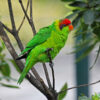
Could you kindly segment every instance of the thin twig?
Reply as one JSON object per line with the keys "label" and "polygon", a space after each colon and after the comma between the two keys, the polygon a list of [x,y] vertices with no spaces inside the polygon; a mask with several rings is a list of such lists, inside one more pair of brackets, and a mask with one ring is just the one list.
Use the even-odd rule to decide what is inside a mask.
{"label": "thin twig", "polygon": [[12,26],[12,30],[15,31],[16,29],[14,18],[12,7],[11,0],[8,0],[8,4],[10,17]]}
{"label": "thin twig", "polygon": [[[20,25],[17,31],[19,32],[25,20],[25,14]],[[29,4],[29,0],[28,0],[26,10],[26,14],[28,9]]]}
{"label": "thin twig", "polygon": [[32,26],[33,34],[34,36],[36,33],[35,26],[33,20],[33,13],[32,4],[32,0],[30,0],[30,21]]}
{"label": "thin twig", "polygon": [[100,80],[97,81],[89,84],[84,84],[77,86],[73,86],[75,87],[68,88],[62,91],[58,92],[58,94],[60,94],[68,90],[69,90],[82,87],[93,85],[99,83],[100,83]]}
{"label": "thin twig", "polygon": [[13,33],[11,29],[9,29],[6,25],[2,23],[3,26],[8,32]]}
{"label": "thin twig", "polygon": [[53,81],[52,80],[53,84],[53,90],[55,90],[55,77],[54,73],[53,64],[51,56],[50,51],[52,51],[52,48],[48,48],[46,51],[47,55],[49,59],[49,65],[51,69],[52,73],[52,77]]}
{"label": "thin twig", "polygon": [[53,66],[51,63],[50,66],[52,71],[53,83],[53,90],[55,90],[55,78]]}
{"label": "thin twig", "polygon": [[40,76],[34,67],[31,68],[33,69],[31,69],[37,80],[41,81],[42,80]]}
{"label": "thin twig", "polygon": [[36,34],[35,29],[34,31],[35,27],[33,25],[33,24],[32,20],[31,22],[29,16],[27,14],[23,5],[22,0],[19,0],[21,7],[29,23],[31,27],[34,34]]}
{"label": "thin twig", "polygon": [[23,5],[22,0],[19,0],[19,2],[24,13],[30,25],[30,20],[28,15],[27,14]]}
{"label": "thin twig", "polygon": [[15,33],[14,37],[16,40],[21,51],[23,51],[24,48],[22,43],[17,33],[16,35]]}
{"label": "thin twig", "polygon": [[90,70],[94,67],[98,59],[100,52],[100,44],[99,46],[99,50],[98,48],[97,54],[95,60],[93,64],[89,69]]}
{"label": "thin twig", "polygon": [[17,30],[16,32],[15,20],[14,22],[14,17],[13,13],[11,0],[8,0],[8,4],[10,17],[12,26],[12,34],[16,40],[21,51],[24,49],[24,48],[20,39],[19,38]]}
{"label": "thin twig", "polygon": [[52,89],[52,88],[49,76],[47,68],[45,63],[43,63],[43,68],[45,73],[46,79],[50,89]]}
{"label": "thin twig", "polygon": [[31,69],[37,80],[39,80],[39,81],[45,90],[45,91],[49,92],[48,89],[48,88],[41,77],[40,76],[37,72],[34,67]]}
{"label": "thin twig", "polygon": [[32,7],[32,0],[30,0],[30,17],[31,21],[33,18]]}
{"label": "thin twig", "polygon": [[48,48],[46,51],[47,55],[49,59],[49,64],[51,68],[52,72],[53,84],[53,90],[55,90],[55,78],[54,71],[53,64],[50,52],[52,49],[53,48]]}

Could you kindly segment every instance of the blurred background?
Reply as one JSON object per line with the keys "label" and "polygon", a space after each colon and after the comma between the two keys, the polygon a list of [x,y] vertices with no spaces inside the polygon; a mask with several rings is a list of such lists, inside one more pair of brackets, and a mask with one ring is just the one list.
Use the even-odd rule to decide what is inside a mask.
{"label": "blurred background", "polygon": [[[77,84],[81,84],[94,82],[100,79],[99,70],[99,62],[97,62],[95,66],[97,66],[90,71],[88,71],[88,66],[90,66],[94,59],[96,48],[91,53],[89,56],[84,59],[78,64],[75,63],[75,61],[77,54],[67,54],[70,53],[72,50],[73,52],[73,46],[76,42],[77,43],[73,37],[74,31],[70,33],[68,40],[65,47],[61,50],[60,54],[57,56],[53,62],[54,62],[54,66],[56,82],[56,90],[59,91],[66,81],[68,85],[68,87],[76,86]],[[33,18],[36,30],[37,31],[41,28],[48,25],[53,24],[51,23],[57,19],[60,19],[66,17],[66,16],[70,11],[70,9],[66,8],[66,3],[61,1],[62,0],[33,0]],[[20,87],[19,89],[13,89],[1,86],[0,87],[0,100],[33,100],[31,99],[38,100],[46,100],[46,98],[35,88],[26,80],[25,79],[21,85],[17,85],[17,82],[10,81],[10,83],[11,83]],[[91,94],[98,93],[100,92],[100,85],[98,84],[94,85],[89,87],[91,88],[86,87],[82,88],[80,88],[82,89],[77,91],[76,89],[69,90],[65,99],[63,100],[76,100],[77,96],[81,95],[83,90],[84,93],[83,94],[87,95],[87,96]],[[8,7],[7,0],[0,0],[0,19],[3,23],[11,28],[11,24],[9,16],[9,12]],[[31,29],[26,19],[20,31],[19,35],[25,47],[26,44],[33,36]],[[20,6],[19,2],[16,0],[14,1],[12,1],[13,8],[15,20],[17,28],[20,24],[24,15]],[[11,70],[11,75],[13,78],[18,79],[20,75],[15,69],[12,64],[8,62],[12,71]],[[35,67],[39,73],[43,78],[46,82],[43,69],[41,64],[39,63],[35,65]],[[15,47],[18,54],[20,53],[16,44],[16,42],[13,37],[9,32],[8,34],[12,42],[14,47]],[[11,57],[8,51],[6,49],[2,52],[6,54],[6,58],[11,58]],[[25,1],[23,1],[25,8],[27,4],[27,0],[24,0]],[[51,70],[47,64],[50,75],[51,77]],[[6,82],[4,79],[3,82]],[[80,91],[81,91],[81,92],[77,92]]]}

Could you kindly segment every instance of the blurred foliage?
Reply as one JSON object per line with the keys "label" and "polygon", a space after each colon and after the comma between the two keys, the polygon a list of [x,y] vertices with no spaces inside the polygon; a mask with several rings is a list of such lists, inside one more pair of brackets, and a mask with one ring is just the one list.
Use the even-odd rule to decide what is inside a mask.
{"label": "blurred foliage", "polygon": [[73,52],[77,52],[81,50],[82,49],[87,48],[84,50],[84,54],[83,54],[79,57],[77,61],[81,60],[82,59],[86,56],[93,50],[96,45],[98,46],[98,51],[96,57],[96,58],[92,67],[93,67],[97,60],[99,56],[100,50],[100,42],[99,44],[100,40],[100,0],[61,0],[65,2],[66,2],[66,7],[70,9],[70,13],[67,14],[67,18],[72,19],[72,24],[74,25],[75,33],[75,38],[76,36],[79,40],[78,45],[77,45],[74,47],[78,49]]}
{"label": "blurred foliage", "polygon": [[100,94],[96,94],[92,96],[92,100],[100,100]]}
{"label": "blurred foliage", "polygon": [[[64,91],[65,92],[60,93],[58,96],[58,100],[63,100],[65,97],[67,93],[67,90],[68,86],[67,88],[67,83],[65,83],[63,87],[62,87],[60,91]],[[66,90],[66,91],[65,91],[65,90]]]}
{"label": "blurred foliage", "polygon": [[93,94],[89,99],[87,96],[80,96],[78,100],[100,100],[100,94],[96,94],[96,92],[94,96]]}
{"label": "blurred foliage", "polygon": [[6,84],[2,82],[2,80],[6,80],[8,82],[12,80],[13,81],[17,81],[11,77],[11,69],[9,64],[8,61],[10,61],[15,67],[16,68],[18,69],[14,61],[15,60],[9,59],[7,59],[5,54],[3,52],[5,48],[5,46],[2,40],[0,40],[0,85],[6,87],[15,88],[19,88],[17,86]]}

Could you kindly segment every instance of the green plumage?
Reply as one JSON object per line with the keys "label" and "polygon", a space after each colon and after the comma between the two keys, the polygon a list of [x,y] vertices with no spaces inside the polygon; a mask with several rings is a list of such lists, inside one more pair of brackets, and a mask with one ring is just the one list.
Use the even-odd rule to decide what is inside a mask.
{"label": "green plumage", "polygon": [[18,81],[19,85],[22,82],[26,75],[33,66],[38,62],[49,62],[49,59],[45,51],[49,48],[51,48],[54,50],[50,51],[51,57],[53,60],[55,57],[64,46],[68,36],[69,30],[68,26],[64,27],[61,30],[59,27],[59,20],[58,20],[56,21],[51,25],[47,27],[40,29],[39,31],[26,46],[26,48],[22,51],[21,55],[22,55],[29,51],[26,61],[26,64],[24,69]]}

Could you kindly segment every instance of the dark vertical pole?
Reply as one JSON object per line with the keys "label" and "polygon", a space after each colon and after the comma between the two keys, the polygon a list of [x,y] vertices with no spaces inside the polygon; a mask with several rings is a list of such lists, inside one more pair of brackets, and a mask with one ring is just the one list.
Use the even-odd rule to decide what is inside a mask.
{"label": "dark vertical pole", "polygon": [[[88,83],[88,76],[89,78],[88,73],[88,56],[78,62],[76,64],[76,75],[77,85],[86,84]],[[82,88],[77,88],[77,98],[82,94],[86,95],[87,97],[89,94],[89,92],[88,87],[80,87]],[[75,59],[77,59],[84,51],[85,50],[81,50],[81,51],[75,54]],[[77,38],[76,43],[79,41],[79,38]]]}

